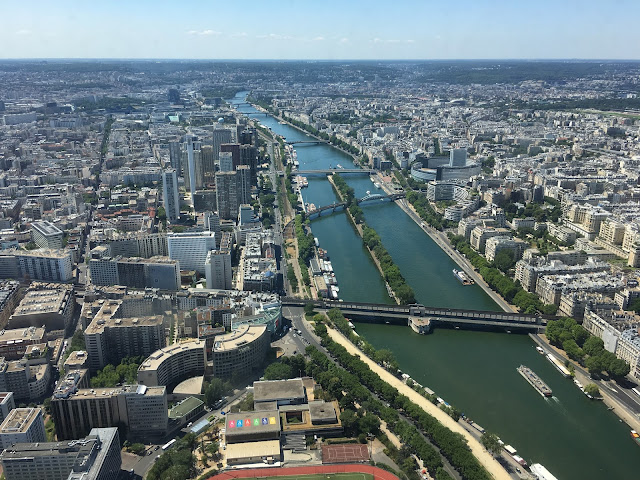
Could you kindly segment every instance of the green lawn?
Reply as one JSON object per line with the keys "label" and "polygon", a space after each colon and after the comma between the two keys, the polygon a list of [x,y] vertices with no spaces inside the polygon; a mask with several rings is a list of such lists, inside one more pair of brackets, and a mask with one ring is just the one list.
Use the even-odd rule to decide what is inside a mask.
{"label": "green lawn", "polygon": [[373,475],[364,473],[357,473],[338,473],[322,474],[300,475],[285,476],[263,477],[250,477],[242,480],[264,480],[268,478],[270,480],[373,480]]}

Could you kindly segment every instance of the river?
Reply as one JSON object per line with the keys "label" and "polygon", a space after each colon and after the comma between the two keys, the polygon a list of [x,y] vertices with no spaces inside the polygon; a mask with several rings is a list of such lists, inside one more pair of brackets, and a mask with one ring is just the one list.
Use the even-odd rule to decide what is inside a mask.
{"label": "river", "polygon": [[[378,348],[389,348],[395,355],[402,369],[423,385],[427,386],[488,430],[496,433],[507,443],[513,445],[526,460],[543,464],[560,480],[640,479],[640,451],[631,439],[628,428],[601,403],[589,401],[568,379],[563,378],[547,360],[536,352],[533,341],[526,335],[458,330],[437,329],[429,336],[418,336],[407,327],[379,324],[357,323],[357,332]],[[463,286],[451,275],[455,264],[394,202],[363,205],[366,222],[378,232],[382,241],[421,303],[432,306],[486,310],[500,310],[479,286]],[[378,303],[391,303],[383,281],[343,211],[313,220],[311,226],[314,235],[330,255],[340,288],[340,297],[345,300]],[[300,145],[296,150],[301,169],[324,169],[341,165],[346,168],[353,168],[351,157],[327,145]],[[248,106],[238,106],[239,111],[250,116],[289,140],[310,140],[309,136]],[[308,176],[309,187],[303,191],[303,198],[320,206],[333,203],[337,197],[324,176]],[[515,370],[521,363],[530,366],[554,391],[553,399],[543,399]],[[367,174],[343,176],[359,198],[376,189]],[[244,101],[246,92],[240,92],[233,101],[239,103]]]}

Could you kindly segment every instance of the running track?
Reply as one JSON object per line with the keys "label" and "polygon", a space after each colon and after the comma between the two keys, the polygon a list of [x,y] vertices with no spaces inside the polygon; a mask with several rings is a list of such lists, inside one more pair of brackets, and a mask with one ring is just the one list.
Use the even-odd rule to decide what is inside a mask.
{"label": "running track", "polygon": [[375,480],[398,480],[398,477],[389,472],[373,466],[362,464],[347,464],[345,465],[331,465],[283,468],[271,468],[249,469],[228,471],[211,477],[207,480],[229,480],[245,478],[252,478],[284,476],[342,473],[367,473],[373,475]]}

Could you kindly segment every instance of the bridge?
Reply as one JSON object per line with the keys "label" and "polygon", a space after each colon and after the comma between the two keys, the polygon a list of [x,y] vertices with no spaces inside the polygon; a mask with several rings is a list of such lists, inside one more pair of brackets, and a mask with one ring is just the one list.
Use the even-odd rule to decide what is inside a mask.
{"label": "bridge", "polygon": [[354,169],[334,168],[328,168],[330,169],[318,170],[296,170],[292,171],[292,174],[297,175],[328,175],[337,173],[340,174],[371,174],[375,172],[375,171],[371,169],[359,168]]}
{"label": "bridge", "polygon": [[361,316],[365,317],[380,316],[390,318],[406,319],[410,317],[421,317],[430,320],[433,326],[444,325],[459,327],[463,326],[472,327],[482,327],[512,329],[517,329],[538,332],[546,326],[548,319],[556,318],[552,316],[541,316],[516,313],[431,307],[418,304],[408,305],[398,305],[346,302],[325,299],[321,300],[304,300],[285,296],[282,300],[282,306],[303,306],[311,302],[315,308],[326,310],[333,308],[338,308],[348,317]]}
{"label": "bridge", "polygon": [[[381,194],[369,194],[362,198],[356,199],[357,205],[378,200],[386,200],[393,201],[405,197],[405,193],[400,193],[387,195]],[[337,202],[332,204],[315,208],[315,209],[305,212],[307,217],[311,219],[312,217],[319,216],[325,211],[330,210],[333,212],[343,209],[348,204],[345,202]]]}
{"label": "bridge", "polygon": [[311,140],[307,141],[288,141],[285,143],[289,145],[308,144],[313,145],[322,144],[326,144],[329,142],[322,140]]}

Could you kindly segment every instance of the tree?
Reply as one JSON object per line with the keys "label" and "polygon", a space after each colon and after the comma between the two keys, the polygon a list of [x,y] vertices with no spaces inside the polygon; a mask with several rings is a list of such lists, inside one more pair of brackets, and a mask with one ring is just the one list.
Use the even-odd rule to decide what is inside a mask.
{"label": "tree", "polygon": [[592,383],[588,383],[584,388],[585,393],[592,396],[593,397],[599,397],[600,395],[599,389],[596,384]]}
{"label": "tree", "polygon": [[617,358],[611,362],[607,370],[610,375],[614,377],[621,378],[629,374],[630,370],[630,366],[626,361]]}
{"label": "tree", "polygon": [[314,311],[315,306],[314,305],[312,302],[306,302],[304,306],[304,313],[307,315],[311,315]]}
{"label": "tree", "polygon": [[633,311],[638,314],[640,314],[640,298],[637,299],[636,299],[628,306],[627,310]]}
{"label": "tree", "polygon": [[264,375],[265,380],[279,380],[292,378],[294,377],[293,370],[291,366],[287,364],[279,362],[270,364],[265,370]]}
{"label": "tree", "polygon": [[485,449],[495,457],[501,453],[502,447],[496,434],[485,431],[481,437],[481,442]]}
{"label": "tree", "polygon": [[579,346],[583,346],[585,342],[591,335],[582,325],[575,325],[572,329],[573,335],[576,342]]}
{"label": "tree", "polygon": [[370,434],[376,435],[378,433],[380,426],[380,420],[376,415],[372,414],[367,414],[360,418],[358,423],[359,429],[361,433]]}
{"label": "tree", "polygon": [[359,422],[358,418],[353,410],[345,409],[340,415],[340,419],[346,435],[350,435],[351,436],[357,433]]}
{"label": "tree", "polygon": [[598,355],[588,357],[585,363],[590,375],[599,375],[604,369],[602,358]]}
{"label": "tree", "polygon": [[583,345],[583,349],[586,354],[590,356],[594,356],[601,352],[604,348],[604,344],[603,340],[595,336],[591,336],[585,341]]}
{"label": "tree", "polygon": [[223,381],[219,378],[213,378],[210,383],[207,384],[204,390],[204,401],[207,406],[212,407],[220,400],[226,392],[226,389]]}
{"label": "tree", "polygon": [[515,264],[513,251],[509,249],[502,249],[495,255],[494,262],[495,266],[503,272],[507,272]]}

